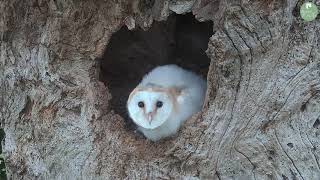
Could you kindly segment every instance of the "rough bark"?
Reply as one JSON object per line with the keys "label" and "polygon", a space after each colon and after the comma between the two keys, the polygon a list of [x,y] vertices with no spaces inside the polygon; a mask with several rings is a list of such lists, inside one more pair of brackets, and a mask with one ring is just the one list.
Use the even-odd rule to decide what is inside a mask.
{"label": "rough bark", "polygon": [[211,62],[207,78],[208,82],[207,98],[202,112],[196,115],[186,123],[177,136],[158,143],[152,143],[127,130],[123,118],[115,113],[109,103],[112,96],[107,88],[98,80],[99,62],[95,59],[101,56],[112,34],[125,24],[130,28],[137,26],[148,29],[154,20],[166,20],[171,10],[180,13],[188,8],[177,9],[177,2],[159,1],[116,1],[106,0],[88,1],[32,0],[28,1],[4,0],[0,2],[0,31],[1,45],[0,64],[1,92],[0,111],[1,124],[6,134],[4,149],[8,174],[10,179],[320,179],[320,160],[320,23],[319,19],[306,24],[297,14],[302,1],[292,0],[269,1],[265,0],[255,1],[216,0],[178,1],[187,5],[193,2],[192,11],[200,21],[210,20],[214,22],[214,34],[210,39],[207,52]]}

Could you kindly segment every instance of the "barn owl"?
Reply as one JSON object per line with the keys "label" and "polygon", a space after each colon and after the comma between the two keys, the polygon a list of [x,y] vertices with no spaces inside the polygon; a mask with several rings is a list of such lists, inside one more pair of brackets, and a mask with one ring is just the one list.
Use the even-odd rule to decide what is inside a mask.
{"label": "barn owl", "polygon": [[201,110],[206,92],[206,81],[194,73],[181,68],[176,65],[166,65],[162,66],[159,66],[144,76],[139,85],[131,92],[127,101],[127,108],[129,115],[138,126],[138,130],[142,132],[144,136],[152,141],[157,141],[165,137],[171,136],[177,132],[182,123],[192,116],[195,113]]}

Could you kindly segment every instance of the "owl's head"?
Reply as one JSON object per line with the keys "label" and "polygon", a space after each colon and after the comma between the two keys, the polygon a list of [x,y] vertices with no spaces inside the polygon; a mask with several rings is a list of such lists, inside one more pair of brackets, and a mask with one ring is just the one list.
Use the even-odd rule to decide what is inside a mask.
{"label": "owl's head", "polygon": [[171,114],[175,109],[175,99],[172,93],[166,89],[156,88],[135,88],[131,93],[127,102],[127,106],[130,116],[136,124],[144,128],[149,129],[154,129],[160,126],[169,118]]}

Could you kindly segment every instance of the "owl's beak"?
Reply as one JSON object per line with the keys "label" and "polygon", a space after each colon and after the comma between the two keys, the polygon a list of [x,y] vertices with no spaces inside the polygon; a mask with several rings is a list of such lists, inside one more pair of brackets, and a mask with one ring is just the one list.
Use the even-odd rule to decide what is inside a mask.
{"label": "owl's beak", "polygon": [[153,118],[153,114],[152,113],[148,113],[147,117],[147,121],[148,121],[150,125]]}

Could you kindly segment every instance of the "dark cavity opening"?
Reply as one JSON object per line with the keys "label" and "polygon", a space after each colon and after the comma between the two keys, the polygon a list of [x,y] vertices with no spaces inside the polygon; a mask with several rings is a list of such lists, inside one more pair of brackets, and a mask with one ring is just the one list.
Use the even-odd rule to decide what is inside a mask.
{"label": "dark cavity opening", "polygon": [[100,80],[108,86],[112,95],[111,104],[113,110],[124,118],[129,129],[135,127],[128,115],[126,108],[126,102],[130,93],[138,84],[145,74],[157,66],[168,64],[175,64],[201,75],[206,78],[210,62],[210,60],[205,53],[209,39],[212,34],[212,22],[198,22],[191,13],[184,15],[171,15],[166,22],[154,22],[151,28],[147,31],[140,29],[129,31],[126,27],[122,27],[120,30],[113,34],[101,60],[101,67]]}

